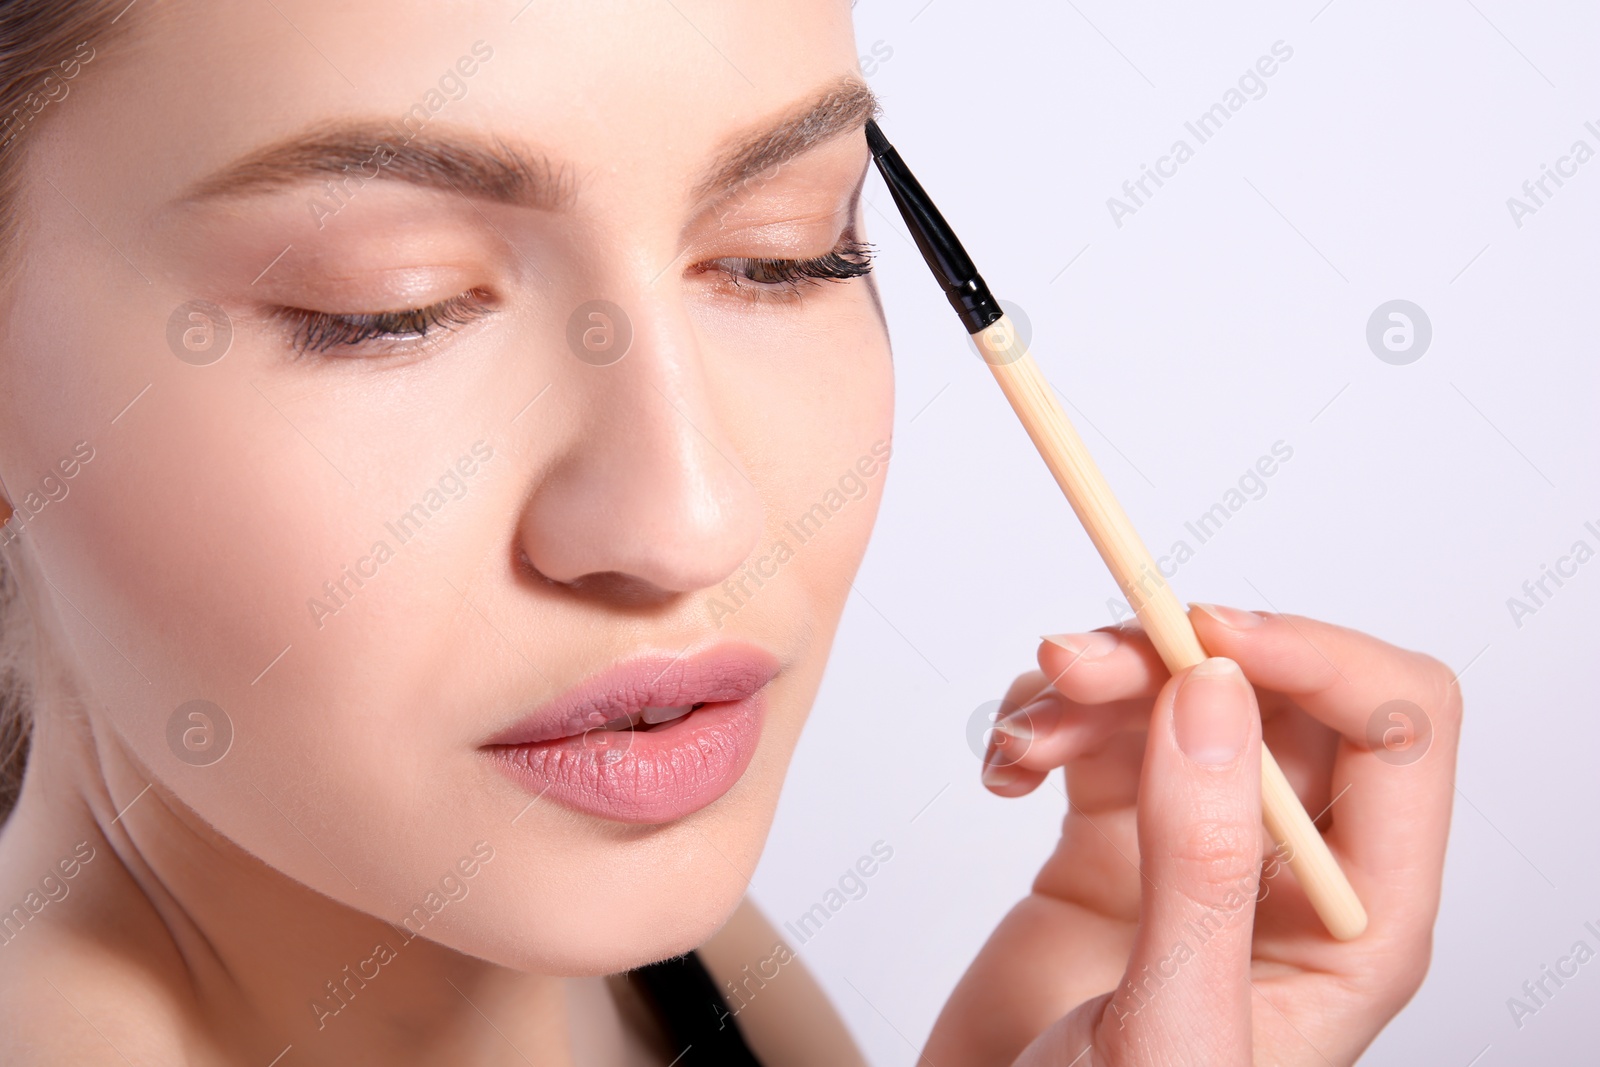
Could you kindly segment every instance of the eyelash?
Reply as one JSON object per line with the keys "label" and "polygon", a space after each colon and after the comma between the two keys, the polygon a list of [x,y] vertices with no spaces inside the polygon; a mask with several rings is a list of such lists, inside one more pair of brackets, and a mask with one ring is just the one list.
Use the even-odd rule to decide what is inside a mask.
{"label": "eyelash", "polygon": [[[299,308],[279,308],[277,314],[292,327],[291,344],[298,354],[327,353],[337,348],[352,348],[374,341],[423,341],[434,329],[453,331],[491,313],[489,293],[473,289],[424,308],[356,314],[335,314]],[[730,257],[712,261],[705,268],[723,273],[734,288],[748,293],[747,300],[798,299],[803,288],[825,281],[845,281],[870,274],[872,267],[873,245],[845,236],[834,249],[822,256],[808,259]]]}
{"label": "eyelash", "polygon": [[293,327],[292,345],[299,354],[325,353],[339,347],[355,347],[374,340],[395,341],[422,341],[435,329],[455,330],[491,312],[489,294],[481,289],[473,289],[424,308],[356,314],[334,314],[298,308],[281,308],[277,314]]}
{"label": "eyelash", "polygon": [[732,257],[711,261],[707,268],[722,272],[734,288],[748,291],[750,299],[796,299],[803,288],[824,281],[845,281],[870,274],[872,267],[873,245],[846,236],[833,250],[822,256],[810,259],[787,259]]}

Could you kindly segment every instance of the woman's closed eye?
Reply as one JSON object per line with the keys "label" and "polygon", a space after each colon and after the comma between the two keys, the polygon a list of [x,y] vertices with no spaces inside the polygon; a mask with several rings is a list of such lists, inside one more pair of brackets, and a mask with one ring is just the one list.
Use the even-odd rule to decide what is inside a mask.
{"label": "woman's closed eye", "polygon": [[798,298],[803,288],[824,281],[844,281],[866,275],[871,272],[872,246],[847,235],[834,249],[822,256],[808,259],[729,257],[708,261],[703,269],[721,272],[738,294],[752,300],[777,298],[791,300]]}
{"label": "woman's closed eye", "polygon": [[[486,290],[474,288],[425,307],[357,313],[335,313],[297,307],[279,307],[272,313],[290,328],[290,346],[301,356],[342,352],[352,355],[369,348],[385,349],[423,341],[437,333],[455,331],[494,312],[496,302]],[[707,261],[695,269],[700,273],[719,272],[726,280],[727,286],[737,297],[753,302],[775,299],[790,301],[801,299],[805,288],[826,281],[845,281],[867,275],[871,270],[872,246],[847,235],[829,253],[811,258],[724,257]]]}
{"label": "woman's closed eye", "polygon": [[494,311],[492,297],[484,290],[474,288],[426,307],[365,313],[338,314],[293,307],[283,307],[276,310],[276,316],[291,327],[291,346],[301,355],[367,347],[373,344],[422,341],[436,330],[452,331],[477,320]]}

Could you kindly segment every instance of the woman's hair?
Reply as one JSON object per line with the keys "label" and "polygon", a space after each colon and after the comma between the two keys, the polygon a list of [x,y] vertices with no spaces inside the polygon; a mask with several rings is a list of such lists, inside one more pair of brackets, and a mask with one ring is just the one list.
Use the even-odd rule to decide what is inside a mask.
{"label": "woman's hair", "polygon": [[26,766],[31,728],[30,702],[31,684],[27,661],[31,646],[31,624],[11,569],[0,555],[0,822],[4,821],[16,803]]}
{"label": "woman's hair", "polygon": [[[23,227],[17,206],[21,159],[38,125],[70,98],[73,80],[81,75],[89,56],[114,33],[133,4],[125,0],[0,0],[0,257],[0,284],[8,283],[16,267]],[[6,550],[15,533],[8,529],[0,533],[0,823],[15,805],[27,762],[31,724],[32,626]]]}

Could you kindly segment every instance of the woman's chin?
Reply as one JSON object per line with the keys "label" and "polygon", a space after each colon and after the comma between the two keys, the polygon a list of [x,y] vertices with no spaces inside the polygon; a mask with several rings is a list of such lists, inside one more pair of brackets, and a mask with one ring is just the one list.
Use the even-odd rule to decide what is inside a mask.
{"label": "woman's chin", "polygon": [[586,977],[613,974],[691,951],[708,941],[731,917],[745,895],[745,882],[730,870],[727,879],[716,873],[691,880],[669,879],[600,893],[589,908],[532,900],[513,907],[484,898],[482,905],[446,928],[430,931],[431,937],[453,949],[515,971],[565,977]]}
{"label": "woman's chin", "polygon": [[[736,904],[717,914],[671,915],[670,924],[644,930],[631,924],[607,927],[573,925],[558,940],[544,939],[520,941],[513,937],[491,944],[487,953],[469,952],[513,971],[567,978],[594,977],[615,974],[692,951],[705,943],[731,916]],[[485,937],[493,937],[493,931],[484,931]]]}

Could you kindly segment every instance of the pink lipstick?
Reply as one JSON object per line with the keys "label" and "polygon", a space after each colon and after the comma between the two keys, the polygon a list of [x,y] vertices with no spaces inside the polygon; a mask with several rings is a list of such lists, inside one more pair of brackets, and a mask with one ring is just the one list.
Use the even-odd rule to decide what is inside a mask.
{"label": "pink lipstick", "polygon": [[631,659],[590,678],[543,705],[485,743],[484,748],[524,789],[585,813],[624,823],[657,824],[677,820],[716,801],[743,775],[759,739],[765,706],[765,688],[780,668],[772,654],[745,643],[722,643],[689,655],[653,654]]}

